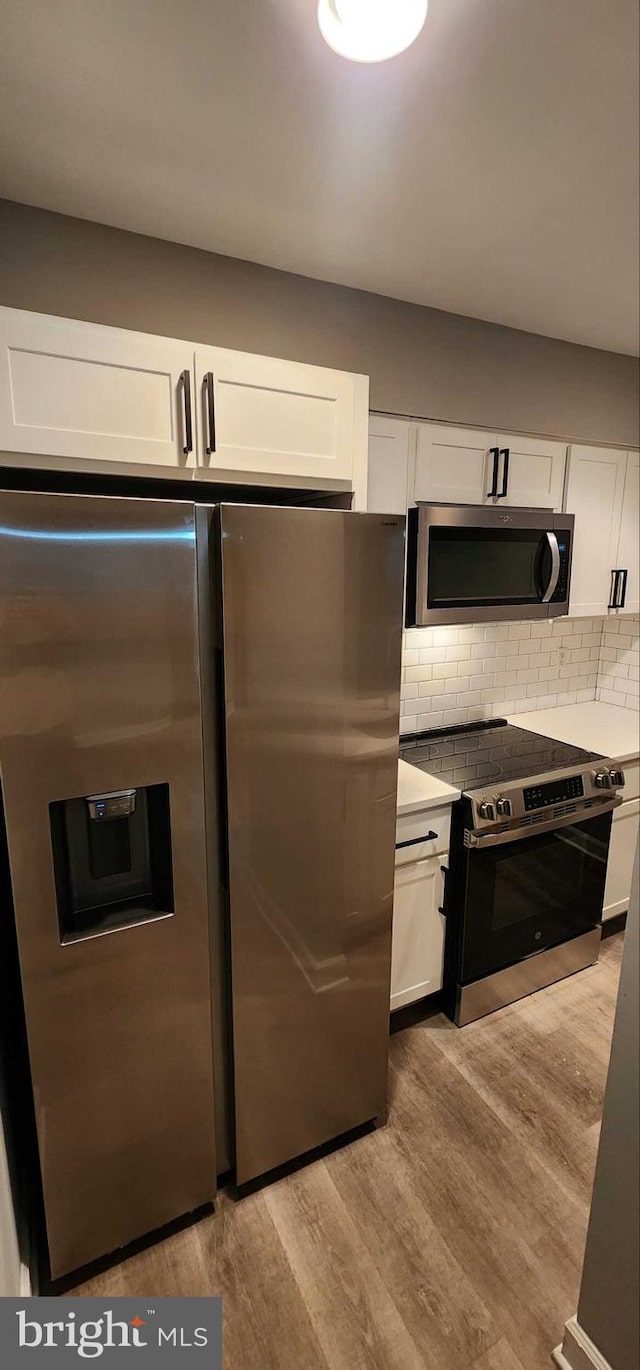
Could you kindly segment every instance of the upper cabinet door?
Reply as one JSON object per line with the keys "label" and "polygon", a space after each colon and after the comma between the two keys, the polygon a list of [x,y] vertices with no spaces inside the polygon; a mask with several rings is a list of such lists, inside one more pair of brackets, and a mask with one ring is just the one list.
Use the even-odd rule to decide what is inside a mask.
{"label": "upper cabinet door", "polygon": [[628,452],[616,566],[627,573],[626,578],[620,588],[621,608],[625,613],[640,613],[640,569],[639,565],[640,531],[640,454],[636,452]]}
{"label": "upper cabinet door", "polygon": [[367,511],[374,512],[406,515],[408,506],[408,480],[412,424],[407,420],[391,418],[372,414],[369,423],[368,476],[367,487]]}
{"label": "upper cabinet door", "polygon": [[[178,468],[194,464],[194,438],[189,435],[189,400],[193,406],[193,349],[188,343],[82,322],[0,307],[0,448],[9,451],[77,459],[90,464],[92,460],[150,464]],[[195,434],[192,411],[190,433]]]}
{"label": "upper cabinet door", "polygon": [[569,613],[573,616],[606,616],[610,605],[613,577],[612,573],[619,565],[617,558],[627,458],[627,453],[615,450],[573,445],[570,450],[566,505],[566,512],[575,514],[575,523]]}
{"label": "upper cabinet door", "polygon": [[526,508],[547,508],[562,511],[566,456],[566,445],[558,442],[508,435],[499,435],[497,441],[500,453],[498,495],[497,503]]}
{"label": "upper cabinet door", "polygon": [[[358,459],[355,449],[357,424],[356,403],[360,404],[366,419],[369,398],[366,378],[315,366],[217,348],[196,347],[199,420],[201,424],[200,463],[212,475],[232,471],[353,481]],[[361,427],[366,472],[366,422]]]}
{"label": "upper cabinet door", "polygon": [[423,502],[436,502],[460,504],[484,504],[493,485],[493,471],[498,469],[489,450],[497,448],[497,438],[488,433],[443,425],[419,423],[417,427],[417,443],[413,500]]}

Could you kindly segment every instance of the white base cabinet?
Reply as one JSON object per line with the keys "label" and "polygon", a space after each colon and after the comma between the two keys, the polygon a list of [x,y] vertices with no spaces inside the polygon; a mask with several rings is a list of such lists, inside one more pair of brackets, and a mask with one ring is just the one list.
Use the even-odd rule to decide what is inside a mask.
{"label": "white base cabinet", "polygon": [[614,810],[607,870],[603,911],[604,921],[628,910],[631,890],[633,868],[640,827],[640,761],[632,760],[621,764],[625,774],[625,786],[623,792],[623,804]]}
{"label": "white base cabinet", "polygon": [[395,874],[390,1006],[392,1011],[418,1000],[442,988],[445,928],[445,918],[439,910],[443,901],[443,876],[440,857],[429,857],[397,866]]}
{"label": "white base cabinet", "polygon": [[603,912],[603,922],[629,909],[629,904],[635,855],[639,832],[640,798],[635,798],[625,802],[614,811],[608,860]]}
{"label": "white base cabinet", "polygon": [[355,491],[355,508],[366,508],[368,400],[368,377],[325,368],[0,307],[0,451],[24,455],[21,465],[61,465],[75,470],[106,470],[112,462],[134,474],[141,463],[156,468],[156,473],[194,479],[265,479]]}

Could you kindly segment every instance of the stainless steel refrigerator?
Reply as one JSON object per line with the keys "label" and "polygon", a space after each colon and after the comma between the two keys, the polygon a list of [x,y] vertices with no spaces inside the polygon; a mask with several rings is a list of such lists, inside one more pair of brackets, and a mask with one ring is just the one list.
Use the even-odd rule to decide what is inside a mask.
{"label": "stainless steel refrigerator", "polygon": [[58,1277],[214,1199],[217,1173],[232,1165],[238,1186],[358,1125],[385,1115],[404,542],[403,519],[336,511],[4,491],[0,496],[0,776],[12,901],[16,926],[51,1275]]}

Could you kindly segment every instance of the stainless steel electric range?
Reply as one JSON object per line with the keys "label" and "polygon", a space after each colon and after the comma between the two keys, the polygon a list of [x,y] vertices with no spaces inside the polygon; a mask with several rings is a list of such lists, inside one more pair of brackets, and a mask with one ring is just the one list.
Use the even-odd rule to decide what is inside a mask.
{"label": "stainless steel electric range", "polygon": [[623,802],[616,792],[624,786],[624,776],[614,761],[498,720],[414,736],[401,742],[403,760],[463,790],[461,798],[454,805],[444,907],[447,920],[444,987],[446,1012],[460,1026],[597,961],[613,808]]}

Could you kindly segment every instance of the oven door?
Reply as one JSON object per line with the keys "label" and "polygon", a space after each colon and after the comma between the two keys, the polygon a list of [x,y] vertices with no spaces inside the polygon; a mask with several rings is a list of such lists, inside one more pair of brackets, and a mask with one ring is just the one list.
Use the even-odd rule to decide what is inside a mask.
{"label": "oven door", "polygon": [[595,815],[592,810],[582,810],[571,819],[549,824],[535,835],[509,834],[480,834],[466,853],[467,859],[459,983],[466,984],[595,928],[601,921],[614,799],[601,807]]}

